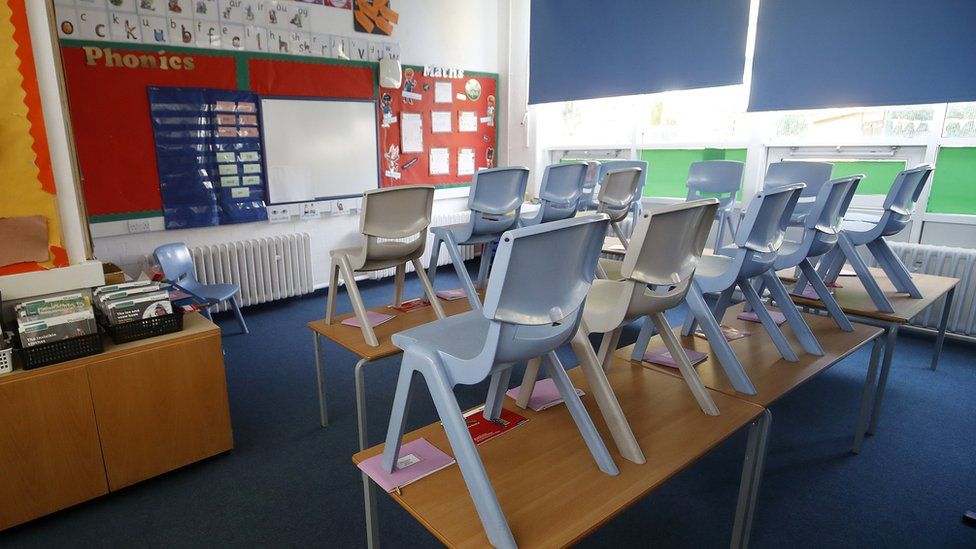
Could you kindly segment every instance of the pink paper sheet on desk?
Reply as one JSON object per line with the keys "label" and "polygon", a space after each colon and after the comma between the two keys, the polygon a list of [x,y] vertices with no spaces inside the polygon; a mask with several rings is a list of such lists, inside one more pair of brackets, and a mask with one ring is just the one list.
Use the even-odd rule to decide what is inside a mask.
{"label": "pink paper sheet on desk", "polygon": [[[738,319],[749,322],[760,323],[758,315],[754,312],[744,312],[737,315]],[[777,326],[782,325],[786,320],[785,316],[781,313],[777,311],[768,311]]]}
{"label": "pink paper sheet on desk", "polygon": [[[673,368],[677,368],[679,366],[666,347],[658,347],[647,351],[643,356],[641,360],[651,363],[665,366]],[[691,349],[683,348],[683,349],[691,364],[696,365],[706,360],[708,356],[706,353]]]}
{"label": "pink paper sheet on desk", "polygon": [[[389,315],[367,310],[367,319],[371,327],[376,327],[394,318],[394,315]],[[341,324],[354,327],[362,327],[362,324],[357,316],[353,316],[342,321]]]}
{"label": "pink paper sheet on desk", "polygon": [[[559,404],[563,402],[562,397],[552,379],[548,378],[538,381],[535,385],[531,396],[528,403],[528,407],[534,411],[539,412]],[[521,387],[516,387],[507,391],[505,394],[513,399],[517,400],[519,396]],[[585,393],[577,387],[576,391],[578,395],[583,396]]]}
{"label": "pink paper sheet on desk", "polygon": [[400,451],[397,466],[392,473],[385,472],[381,466],[382,453],[358,463],[358,468],[365,473],[385,491],[390,492],[430,475],[455,463],[455,459],[437,448],[423,438],[402,444]]}

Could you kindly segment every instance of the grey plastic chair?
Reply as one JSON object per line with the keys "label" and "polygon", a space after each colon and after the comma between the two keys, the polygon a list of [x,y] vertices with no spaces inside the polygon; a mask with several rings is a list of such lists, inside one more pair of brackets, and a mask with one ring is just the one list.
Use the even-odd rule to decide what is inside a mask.
{"label": "grey plastic chair", "polygon": [[830,179],[833,169],[833,164],[825,162],[801,161],[782,161],[769,164],[764,181],[764,188],[769,189],[802,182],[806,185],[796,206],[790,224],[796,226],[802,226],[809,211],[822,186]]}
{"label": "grey plastic chair", "polygon": [[[819,258],[834,249],[839,239],[844,216],[851,202],[863,175],[857,175],[849,177],[834,179],[823,185],[805,220],[802,237],[798,241],[786,240],[781,247],[773,266],[774,270],[799,268],[801,274],[794,289],[794,294],[798,295],[802,293],[808,281],[812,286],[839,328],[849,332],[854,329],[850,321],[815,270],[811,259]],[[757,291],[759,295],[763,295],[764,283]]]}
{"label": "grey plastic chair", "polygon": [[889,301],[857,251],[857,246],[865,245],[899,292],[908,294],[914,298],[922,298],[922,294],[914,283],[911,274],[900,259],[887,244],[885,237],[894,236],[903,230],[909,223],[917,202],[934,169],[931,165],[923,165],[899,173],[884,201],[884,210],[877,222],[855,221],[845,220],[837,247],[822,260],[818,270],[821,277],[828,283],[835,282],[845,262],[849,262],[879,311],[890,313],[894,311]]}
{"label": "grey plastic chair", "polygon": [[[579,358],[581,362],[594,359],[601,361],[605,371],[611,365],[614,350],[625,326],[641,317],[650,318],[703,411],[710,416],[720,414],[717,406],[694,369],[663,313],[680,305],[685,299],[719,205],[717,198],[699,200],[657,208],[643,212],[636,225],[632,241],[622,263],[621,280],[595,280],[588,294],[580,330],[584,344],[590,346],[586,334],[604,333],[600,356],[590,357],[592,350]],[[526,407],[539,372],[539,360],[532,360],[527,367],[517,402],[519,406]],[[668,239],[661,239],[659,235],[668,235]]]}
{"label": "grey plastic chair", "polygon": [[471,214],[467,223],[430,228],[434,236],[432,253],[428,268],[428,276],[432,284],[435,280],[441,244],[442,242],[446,247],[472,308],[477,309],[481,307],[481,303],[461,257],[459,245],[483,244],[478,280],[479,287],[483,287],[493,253],[493,244],[504,232],[517,227],[526,190],[529,170],[523,167],[503,167],[480,170],[472,177],[468,203]]}
{"label": "grey plastic chair", "polygon": [[[641,160],[612,160],[600,163],[597,170],[596,179],[596,183],[590,188],[584,191],[584,195],[581,199],[580,204],[580,210],[582,211],[599,209],[599,191],[607,174],[613,171],[629,168],[640,168],[643,174],[647,174],[648,162]],[[642,208],[640,198],[643,194],[646,177],[642,177],[639,182],[636,194],[637,200],[631,205],[631,212],[636,220]]]}
{"label": "grey plastic chair", "polygon": [[420,258],[424,252],[431,216],[434,193],[434,186],[402,186],[390,188],[372,190],[364,192],[360,216],[360,231],[366,237],[361,246],[331,250],[330,279],[326,317],[326,322],[331,324],[334,317],[337,289],[341,273],[365,340],[371,346],[378,346],[377,338],[367,319],[367,312],[355,281],[355,273],[374,271],[396,267],[393,305],[398,306],[402,303],[406,263],[412,263],[428,298],[438,318],[444,318],[445,314],[421,263]]}
{"label": "grey plastic chair", "polygon": [[411,383],[419,373],[426,383],[487,536],[493,547],[515,548],[515,542],[453,392],[453,386],[478,384],[491,377],[489,404],[483,412],[487,419],[498,419],[512,367],[535,356],[546,356],[546,367],[600,470],[611,476],[619,471],[554,351],[573,337],[580,323],[586,294],[592,283],[608,220],[602,215],[575,218],[512,230],[502,235],[483,308],[436,321],[393,335],[393,342],[404,351],[381,465],[387,471],[392,473],[398,457],[411,397]]}
{"label": "grey plastic chair", "polygon": [[610,218],[610,225],[613,231],[626,250],[628,246],[628,238],[624,233],[620,224],[633,212],[635,221],[639,212],[634,210],[634,204],[640,202],[640,189],[643,179],[643,173],[640,168],[632,167],[607,172],[602,180],[597,199],[599,206],[596,212],[607,214]]}
{"label": "grey plastic chair", "polygon": [[542,177],[539,194],[540,207],[533,215],[521,215],[520,226],[527,226],[574,217],[577,211],[579,201],[589,166],[582,161],[572,163],[554,164],[546,167]]}
{"label": "grey plastic chair", "polygon": [[737,194],[740,190],[743,176],[744,163],[738,161],[720,160],[711,160],[692,163],[690,167],[686,184],[688,191],[686,200],[691,201],[709,197],[714,197],[720,200],[715,220],[718,224],[715,241],[715,249],[724,246],[724,233],[727,225],[730,234],[734,235],[736,229],[733,220],[733,210]]}
{"label": "grey plastic chair", "polygon": [[[739,287],[782,356],[789,361],[798,361],[798,356],[764,306],[754,287],[754,281],[761,280],[765,283],[800,343],[806,352],[819,356],[825,353],[796,308],[773,268],[794,208],[804,185],[800,183],[762,190],[753,198],[736,233],[734,246],[718,250],[719,255],[704,255],[689,291],[689,304],[693,311],[704,303],[702,293],[720,293],[712,312],[716,323],[721,323],[726,310],[730,306],[734,288]],[[702,326],[713,349],[724,363],[724,358],[717,348],[723,348],[724,336],[703,322]],[[691,335],[696,325],[695,316],[689,315],[683,327],[683,335]]]}

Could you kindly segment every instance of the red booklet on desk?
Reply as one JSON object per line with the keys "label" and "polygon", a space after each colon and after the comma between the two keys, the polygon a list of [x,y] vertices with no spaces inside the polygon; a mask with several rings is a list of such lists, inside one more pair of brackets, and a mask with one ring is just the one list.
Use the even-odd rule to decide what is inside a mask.
{"label": "red booklet on desk", "polygon": [[483,414],[484,406],[480,406],[465,413],[464,417],[470,433],[475,444],[479,445],[516,427],[526,422],[528,419],[507,409],[503,409],[499,419],[495,420],[489,420],[484,418]]}

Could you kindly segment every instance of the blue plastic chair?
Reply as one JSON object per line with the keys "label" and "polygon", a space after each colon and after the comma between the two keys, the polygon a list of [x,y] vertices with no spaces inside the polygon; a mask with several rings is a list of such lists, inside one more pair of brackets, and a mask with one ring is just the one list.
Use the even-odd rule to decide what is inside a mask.
{"label": "blue plastic chair", "polygon": [[583,405],[554,350],[574,337],[580,324],[586,295],[592,284],[608,221],[605,215],[580,217],[513,230],[502,234],[483,308],[439,320],[393,335],[393,343],[404,350],[381,466],[392,473],[399,455],[414,378],[420,373],[428,388],[491,546],[510,549],[517,547],[453,392],[453,386],[478,384],[492,377],[484,417],[497,420],[513,366],[537,356],[545,356],[547,369],[600,470],[609,475],[619,474],[616,465]]}
{"label": "blue plastic chair", "polygon": [[922,294],[914,283],[911,274],[900,259],[887,244],[885,237],[896,235],[908,225],[917,202],[934,169],[930,164],[902,171],[896,178],[884,201],[884,210],[877,222],[845,220],[837,247],[822,260],[818,270],[820,276],[828,283],[835,282],[845,262],[849,262],[879,311],[890,313],[894,311],[889,301],[857,251],[857,246],[865,245],[898,291],[914,298],[922,298]]}
{"label": "blue plastic chair", "polygon": [[[853,331],[853,326],[815,270],[811,260],[822,256],[834,249],[838,241],[844,216],[851,202],[863,175],[857,175],[828,181],[821,189],[806,218],[802,235],[798,241],[785,240],[774,263],[774,270],[799,268],[801,274],[793,291],[794,295],[801,295],[808,281],[840,329],[848,332]],[[758,290],[759,295],[763,294],[764,283]]]}
{"label": "blue plastic chair", "polygon": [[718,224],[715,241],[715,249],[724,246],[724,233],[727,225],[730,234],[734,235],[736,229],[733,223],[733,207],[742,182],[744,163],[738,161],[720,160],[711,160],[691,163],[686,184],[688,190],[686,201],[692,201],[710,197],[718,198],[719,202],[715,220]]}
{"label": "blue plastic chair", "polygon": [[[240,310],[236,295],[240,292],[240,287],[235,284],[218,284],[206,285],[199,282],[195,276],[193,259],[185,243],[180,242],[164,245],[155,249],[153,254],[157,263],[161,266],[164,276],[189,291],[204,298],[212,305],[229,300],[242,333],[247,334],[249,331]],[[201,311],[209,320],[209,306]]]}
{"label": "blue plastic chair", "polygon": [[[580,205],[579,209],[582,211],[599,209],[600,204],[598,198],[600,189],[607,174],[611,172],[629,168],[640,168],[643,174],[647,174],[648,164],[646,161],[638,160],[613,160],[600,163],[597,171],[596,182],[591,188],[584,190],[584,194],[580,201]],[[646,180],[646,175],[640,178],[636,194],[637,198],[631,206],[631,212],[635,221],[642,208],[640,199],[643,195],[643,190]]]}
{"label": "blue plastic chair", "polygon": [[809,211],[822,186],[831,179],[833,164],[825,162],[801,161],[782,161],[769,164],[764,181],[764,189],[771,189],[790,184],[802,183],[806,185],[795,208],[790,224],[794,226],[802,226]]}
{"label": "blue plastic chair", "polygon": [[[798,356],[764,306],[753,284],[760,280],[765,283],[800,343],[806,352],[819,356],[825,353],[796,308],[773,268],[794,208],[804,185],[799,183],[762,190],[754,196],[737,231],[733,246],[718,250],[719,255],[704,255],[695,274],[693,284],[688,294],[690,308],[701,317],[704,293],[719,293],[719,298],[712,310],[715,323],[710,328],[706,323],[701,323],[711,346],[721,359],[725,358],[719,350],[728,345],[720,329],[715,332],[731,302],[734,289],[738,286],[782,356],[789,361],[798,361]],[[696,324],[695,315],[689,315],[683,327],[683,335],[691,335]]]}
{"label": "blue plastic chair", "polygon": [[521,216],[520,226],[529,226],[574,217],[577,211],[580,197],[583,191],[583,187],[589,166],[584,162],[553,164],[546,167],[542,179],[539,192],[540,207],[534,214]]}
{"label": "blue plastic chair", "polygon": [[520,219],[520,212],[525,196],[529,170],[523,167],[503,167],[480,170],[472,177],[468,203],[471,214],[467,223],[446,226],[430,227],[434,236],[431,258],[428,267],[428,279],[434,284],[441,245],[442,241],[446,247],[472,308],[477,309],[481,307],[481,303],[463,262],[459,246],[479,244],[483,245],[478,281],[482,288],[488,271],[492,255],[493,244],[506,231],[516,228]]}

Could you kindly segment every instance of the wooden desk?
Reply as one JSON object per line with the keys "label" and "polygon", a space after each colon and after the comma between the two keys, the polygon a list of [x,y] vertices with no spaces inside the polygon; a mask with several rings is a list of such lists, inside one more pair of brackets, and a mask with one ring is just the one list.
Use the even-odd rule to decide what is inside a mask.
{"label": "wooden desk", "polygon": [[[558,406],[539,413],[517,408],[509,398],[505,406],[529,418],[525,424],[477,448],[519,547],[564,547],[576,543],[666,482],[744,426],[752,425],[733,535],[733,547],[746,545],[768,433],[768,417],[761,407],[715,391],[713,397],[723,413],[715,418],[703,414],[682,380],[616,359],[607,376],[648,460],[643,466],[622,459],[611,444],[611,451],[621,473],[614,478],[599,472],[565,406]],[[402,489],[400,494],[389,495],[444,544],[450,547],[482,547],[488,543],[459,470],[456,464]],[[448,454],[453,454],[442,427],[437,422],[406,435],[407,440],[423,437]],[[357,463],[382,451],[382,445],[357,453],[352,460]],[[578,367],[568,373],[576,386],[587,390],[585,379]],[[582,399],[591,417],[602,417],[589,394]],[[605,442],[612,440],[602,421],[595,422]],[[367,511],[372,505],[367,491]]]}
{"label": "wooden desk", "polygon": [[623,258],[626,252],[620,241],[617,237],[606,237],[603,245],[602,252],[603,254],[613,256],[617,258]]}
{"label": "wooden desk", "polygon": [[233,442],[219,327],[197,314],[186,316],[183,332],[119,345],[106,342],[104,353],[41,368],[0,376],[0,468],[0,530],[73,505],[231,449]]}

